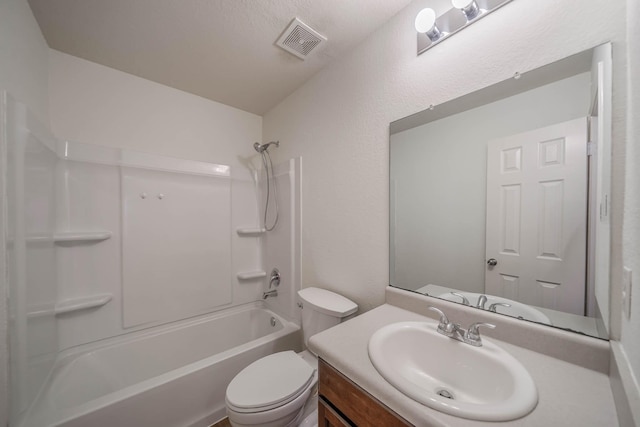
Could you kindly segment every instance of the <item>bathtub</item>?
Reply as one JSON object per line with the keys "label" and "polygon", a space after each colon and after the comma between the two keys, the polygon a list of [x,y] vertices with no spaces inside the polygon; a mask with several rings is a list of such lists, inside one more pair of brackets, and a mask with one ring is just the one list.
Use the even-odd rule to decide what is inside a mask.
{"label": "bathtub", "polygon": [[264,307],[260,301],[180,323],[153,328],[79,347],[61,353],[46,384],[19,426],[24,427],[192,427],[209,426],[225,416],[225,391],[228,384],[237,373],[251,362],[271,353],[288,349],[299,350],[301,340],[299,326],[282,318]]}

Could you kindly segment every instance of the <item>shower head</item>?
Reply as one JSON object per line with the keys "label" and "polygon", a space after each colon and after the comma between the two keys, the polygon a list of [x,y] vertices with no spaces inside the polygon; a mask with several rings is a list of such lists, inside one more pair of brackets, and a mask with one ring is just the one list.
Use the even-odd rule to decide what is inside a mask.
{"label": "shower head", "polygon": [[257,142],[254,143],[254,149],[259,153],[261,153],[267,150],[269,146],[273,144],[277,147],[279,147],[279,141],[271,141],[271,142],[264,144],[260,144]]}

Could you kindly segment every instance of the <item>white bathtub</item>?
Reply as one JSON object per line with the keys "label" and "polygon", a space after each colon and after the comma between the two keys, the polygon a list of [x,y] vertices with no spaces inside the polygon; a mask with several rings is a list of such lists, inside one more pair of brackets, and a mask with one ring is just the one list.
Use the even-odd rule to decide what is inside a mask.
{"label": "white bathtub", "polygon": [[227,385],[238,372],[254,360],[277,351],[290,349],[299,351],[300,343],[299,326],[284,319],[263,307],[262,303],[254,303],[177,324],[150,329],[76,348],[61,354],[47,383],[19,427],[130,427],[197,427],[210,425],[225,416],[224,396]]}

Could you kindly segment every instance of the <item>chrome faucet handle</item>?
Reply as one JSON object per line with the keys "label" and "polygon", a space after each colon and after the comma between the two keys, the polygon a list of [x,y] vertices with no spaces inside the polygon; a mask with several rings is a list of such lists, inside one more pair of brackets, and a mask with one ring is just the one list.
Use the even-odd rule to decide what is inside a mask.
{"label": "chrome faucet handle", "polygon": [[511,304],[505,303],[494,303],[490,305],[488,311],[492,312],[497,313],[496,308],[496,307],[500,306],[505,307],[511,307]]}
{"label": "chrome faucet handle", "polygon": [[270,276],[269,285],[269,289],[270,291],[272,287],[277,287],[280,285],[281,277],[279,270],[275,267],[271,272]]}
{"label": "chrome faucet handle", "polygon": [[445,313],[441,310],[433,306],[428,306],[427,308],[432,311],[436,312],[440,317],[438,327],[437,326],[438,331],[446,335],[451,334],[455,326],[452,322],[451,323]]}
{"label": "chrome faucet handle", "polygon": [[465,342],[471,345],[476,346],[482,346],[482,342],[479,330],[480,327],[486,327],[492,329],[496,327],[494,324],[482,322],[476,322],[469,327],[465,334],[464,338]]}
{"label": "chrome faucet handle", "polygon": [[486,296],[486,295],[483,294],[479,296],[476,307],[479,308],[484,309],[486,303],[488,299]]}
{"label": "chrome faucet handle", "polygon": [[470,306],[470,303],[468,299],[462,294],[458,292],[451,292],[452,295],[462,298],[462,304],[466,306]]}

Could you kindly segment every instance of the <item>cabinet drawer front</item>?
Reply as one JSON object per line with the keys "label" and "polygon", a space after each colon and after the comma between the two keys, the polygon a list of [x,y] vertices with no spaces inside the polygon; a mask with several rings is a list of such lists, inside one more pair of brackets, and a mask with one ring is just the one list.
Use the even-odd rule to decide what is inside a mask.
{"label": "cabinet drawer front", "polygon": [[[319,360],[319,394],[326,400],[352,423],[358,426],[384,427],[409,426],[407,422],[376,400],[346,377],[322,360]],[[334,424],[341,426],[342,424]]]}
{"label": "cabinet drawer front", "polygon": [[351,425],[338,414],[321,398],[320,398],[318,402],[318,416],[319,420],[318,427],[351,427]]}

